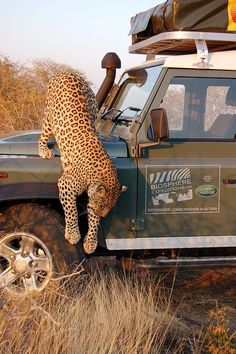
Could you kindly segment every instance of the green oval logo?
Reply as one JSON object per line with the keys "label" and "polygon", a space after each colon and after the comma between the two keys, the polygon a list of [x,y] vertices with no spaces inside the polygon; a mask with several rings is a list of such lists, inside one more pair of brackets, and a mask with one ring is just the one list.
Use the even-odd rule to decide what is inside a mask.
{"label": "green oval logo", "polygon": [[215,195],[216,195],[217,191],[217,188],[215,186],[211,185],[202,185],[196,188],[196,190],[197,195],[198,195],[202,197],[211,197]]}

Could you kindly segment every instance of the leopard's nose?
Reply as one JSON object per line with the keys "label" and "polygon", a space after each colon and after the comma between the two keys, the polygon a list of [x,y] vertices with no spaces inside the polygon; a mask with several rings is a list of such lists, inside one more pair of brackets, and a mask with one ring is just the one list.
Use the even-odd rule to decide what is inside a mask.
{"label": "leopard's nose", "polygon": [[105,208],[104,210],[103,208],[101,215],[102,217],[106,217],[110,210],[110,208]]}

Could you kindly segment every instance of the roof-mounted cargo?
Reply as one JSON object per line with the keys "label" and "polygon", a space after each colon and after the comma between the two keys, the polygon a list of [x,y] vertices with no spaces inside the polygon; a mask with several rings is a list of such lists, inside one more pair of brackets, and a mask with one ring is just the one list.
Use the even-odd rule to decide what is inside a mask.
{"label": "roof-mounted cargo", "polygon": [[141,41],[129,47],[129,52],[139,54],[166,54],[170,55],[187,54],[196,53],[201,45],[205,45],[205,50],[212,52],[236,49],[236,33],[219,33],[179,31],[168,32],[162,33]]}
{"label": "roof-mounted cargo", "polygon": [[132,17],[130,34],[132,35],[132,45],[129,49],[130,53],[153,54],[188,54],[196,52],[196,45],[203,41],[209,52],[236,49],[236,31],[235,0],[168,0],[167,1],[153,8]]}

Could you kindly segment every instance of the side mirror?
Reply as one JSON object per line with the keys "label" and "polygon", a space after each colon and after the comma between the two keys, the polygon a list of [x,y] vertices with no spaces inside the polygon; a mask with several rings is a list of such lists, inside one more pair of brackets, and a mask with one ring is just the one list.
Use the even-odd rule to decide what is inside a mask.
{"label": "side mirror", "polygon": [[162,139],[170,137],[169,136],[169,130],[168,125],[167,116],[166,112],[164,108],[159,108],[151,111],[151,124],[153,139],[153,141],[158,141]]}

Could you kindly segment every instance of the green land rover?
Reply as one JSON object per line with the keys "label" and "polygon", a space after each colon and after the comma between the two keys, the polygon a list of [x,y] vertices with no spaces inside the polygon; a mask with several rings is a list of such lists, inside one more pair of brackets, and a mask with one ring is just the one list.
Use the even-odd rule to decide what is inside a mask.
{"label": "green land rover", "polygon": [[[91,257],[108,256],[131,260],[130,265],[141,267],[153,267],[209,265],[233,265],[236,261],[236,33],[173,31],[158,34],[135,43],[129,48],[130,52],[147,54],[147,60],[142,64],[126,70],[117,84],[114,84],[115,70],[121,64],[115,53],[107,53],[102,62],[102,67],[106,68],[107,75],[97,95],[100,112],[96,125],[103,145],[116,166],[120,182],[128,187],[127,192],[121,195],[116,205],[106,218],[102,219],[99,230],[99,248]],[[36,292],[44,289],[55,272],[62,271],[72,264],[79,264],[85,257],[80,243],[74,246],[64,239],[64,218],[58,195],[57,180],[61,172],[60,153],[53,139],[49,144],[56,154],[52,160],[44,160],[39,157],[37,143],[40,131],[13,134],[0,138],[0,250],[1,262],[0,285],[13,292]],[[87,227],[86,207],[87,199],[86,194],[78,198],[79,224],[82,235],[86,235]],[[161,57],[159,53],[172,54]]]}

